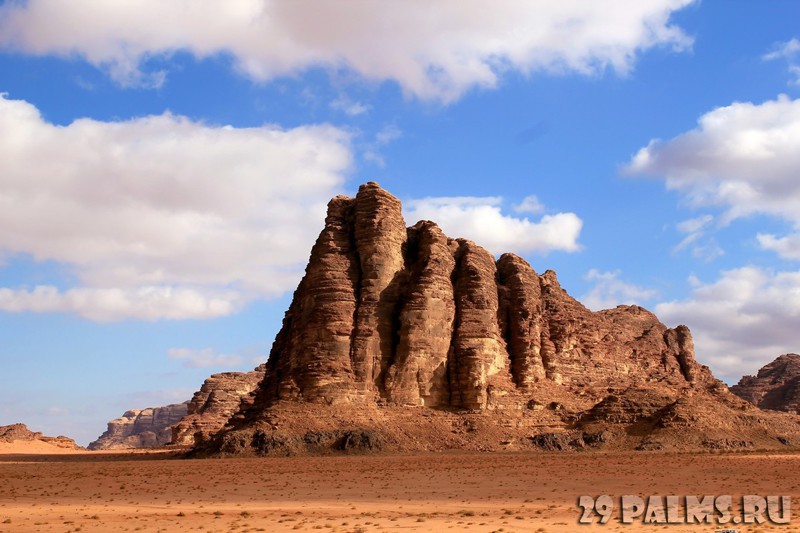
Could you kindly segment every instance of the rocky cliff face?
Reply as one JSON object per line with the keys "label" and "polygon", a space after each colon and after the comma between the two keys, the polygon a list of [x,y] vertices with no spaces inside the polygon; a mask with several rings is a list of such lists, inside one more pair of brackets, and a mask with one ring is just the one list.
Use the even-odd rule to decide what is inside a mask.
{"label": "rocky cliff face", "polygon": [[60,448],[71,449],[82,449],[77,445],[73,439],[63,436],[51,437],[43,435],[41,432],[33,432],[24,424],[18,423],[5,426],[0,426],[0,442],[31,441],[39,441],[47,443]]}
{"label": "rocky cliff face", "polygon": [[744,376],[737,385],[730,388],[731,392],[763,409],[777,410],[800,414],[800,355],[791,353],[782,355],[760,369],[756,376]]}
{"label": "rocky cliff face", "polygon": [[326,226],[313,249],[305,278],[301,282],[271,353],[262,399],[268,403],[280,400],[300,400],[327,403],[350,402],[357,397],[394,404],[483,409],[490,406],[492,391],[527,390],[544,380],[593,387],[623,388],[645,379],[669,382],[680,388],[711,379],[708,370],[694,362],[691,336],[687,328],[668,329],[642,307],[623,307],[594,314],[562,290],[553,271],[538,275],[524,259],[509,253],[497,260],[474,242],[446,237],[434,223],[426,221],[405,229],[399,201],[373,183],[361,187],[356,198],[337,197],[330,203]]}
{"label": "rocky cliff face", "polygon": [[212,375],[206,380],[187,405],[187,414],[171,428],[171,444],[182,446],[190,446],[209,439],[211,435],[220,430],[237,410],[247,408],[252,402],[254,396],[251,394],[264,377],[265,365],[261,365],[251,372],[226,372]]}
{"label": "rocky cliff face", "polygon": [[[704,439],[718,429],[714,412],[737,409],[736,417],[759,416],[695,361],[691,335],[687,327],[668,328],[646,309],[630,305],[593,313],[563,291],[553,271],[538,274],[524,259],[509,253],[496,259],[473,241],[448,238],[432,221],[422,221],[406,229],[399,201],[373,182],[360,187],[356,198],[336,197],[329,203],[326,221],[270,354],[265,375],[252,406],[242,410],[207,448],[225,452],[312,449],[353,446],[434,449],[451,447],[496,448],[498,443],[536,445],[539,435],[560,434],[540,442],[568,446],[600,440],[582,433],[584,426],[600,434],[596,412],[617,413],[626,424],[644,425],[638,437],[622,430],[616,440],[626,446],[641,446],[642,434],[671,434],[688,443],[681,417],[695,417],[698,426],[709,427]],[[750,442],[775,438],[755,429]],[[619,398],[635,398],[633,407]],[[648,447],[664,446],[656,439]]]}
{"label": "rocky cliff face", "polygon": [[187,403],[173,404],[161,407],[148,408],[141,410],[131,410],[124,413],[120,418],[108,422],[108,429],[95,441],[89,444],[88,449],[93,450],[101,450],[147,448],[156,448],[170,443],[172,436],[172,426],[180,421],[187,413]]}

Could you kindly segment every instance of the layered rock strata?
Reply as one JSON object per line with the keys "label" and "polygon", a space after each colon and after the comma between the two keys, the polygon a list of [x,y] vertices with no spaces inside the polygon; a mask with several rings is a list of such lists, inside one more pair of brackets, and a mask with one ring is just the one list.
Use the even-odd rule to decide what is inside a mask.
{"label": "layered rock strata", "polygon": [[251,372],[227,372],[215,374],[206,379],[201,387],[187,404],[187,414],[178,422],[172,426],[170,443],[179,446],[190,446],[205,440],[222,428],[234,413],[249,406],[253,399],[252,392],[264,377],[265,365],[261,365]]}
{"label": "layered rock strata", "polygon": [[361,187],[356,198],[336,197],[330,203],[325,227],[312,251],[306,274],[299,286],[271,352],[261,401],[298,400],[329,403],[348,402],[358,397],[395,404],[482,409],[490,405],[491,390],[527,390],[544,380],[594,387],[625,387],[643,380],[666,381],[680,387],[711,379],[708,370],[694,362],[691,335],[685,326],[670,330],[642,307],[623,307],[598,313],[591,312],[562,290],[553,271],[538,275],[523,258],[506,253],[498,260],[472,241],[447,238],[435,224],[427,220],[405,229],[399,201],[372,182]]}
{"label": "layered rock strata", "polygon": [[83,449],[72,439],[65,436],[49,437],[40,432],[32,432],[25,424],[19,423],[4,426],[0,426],[0,442],[9,443],[20,441],[40,441],[59,448],[70,449]]}
{"label": "layered rock strata", "polygon": [[[630,448],[641,445],[642,435],[661,435],[661,441],[644,445],[650,449],[672,438],[676,447],[694,441],[698,446],[713,433],[723,442],[731,429],[716,414],[734,411],[743,426],[752,429],[751,442],[778,443],[776,435],[763,429],[763,414],[730,394],[695,358],[691,333],[684,325],[669,329],[649,311],[632,305],[594,313],[563,291],[554,272],[537,273],[523,258],[506,253],[497,260],[473,241],[448,238],[434,222],[424,220],[406,229],[398,200],[372,182],[361,186],[355,198],[339,196],[330,201],[324,227],[311,252],[309,263],[276,338],[253,404],[239,411],[217,437],[201,448],[233,453],[239,450],[267,453],[279,449],[295,451],[314,446],[340,447],[336,435],[369,434],[370,450],[380,445],[397,449],[436,449],[452,447],[497,448],[497,439],[511,446],[540,442],[612,442],[592,435],[604,433],[602,413],[614,413],[619,425],[637,425],[641,428],[621,430],[615,441]],[[684,416],[697,419],[698,435],[687,436],[682,421]],[[578,432],[573,436],[542,440],[534,437],[555,432]],[[790,434],[795,426],[782,419],[774,431]],[[634,405],[615,399],[631,397]]]}
{"label": "layered rock strata", "polygon": [[131,410],[124,413],[121,417],[108,422],[107,430],[96,440],[88,445],[89,450],[134,449],[141,448],[156,448],[168,444],[172,439],[172,426],[180,421],[187,413],[187,402],[177,404],[173,404],[161,407],[153,407],[140,410]]}
{"label": "layered rock strata", "polygon": [[760,369],[755,376],[743,376],[738,384],[731,387],[731,392],[763,409],[777,410],[800,414],[800,355],[792,353],[782,355]]}

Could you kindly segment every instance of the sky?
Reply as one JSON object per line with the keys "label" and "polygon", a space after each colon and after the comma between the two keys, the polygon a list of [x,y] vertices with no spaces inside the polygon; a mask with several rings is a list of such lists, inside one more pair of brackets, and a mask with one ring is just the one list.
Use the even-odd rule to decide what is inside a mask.
{"label": "sky", "polygon": [[668,326],[687,324],[693,333],[697,359],[730,384],[785,352],[800,352],[800,3],[793,0],[614,0],[438,1],[160,0],[0,0],[0,425],[22,422],[49,435],[66,434],[84,445],[104,432],[106,422],[127,410],[187,401],[210,373],[250,369],[264,361],[323,222],[326,202],[336,194],[354,195],[360,183],[376,181],[403,201],[406,224],[432,218],[451,236],[473,239],[494,253],[516,252],[540,272],[554,268],[564,289],[594,310],[635,303],[654,311]]}

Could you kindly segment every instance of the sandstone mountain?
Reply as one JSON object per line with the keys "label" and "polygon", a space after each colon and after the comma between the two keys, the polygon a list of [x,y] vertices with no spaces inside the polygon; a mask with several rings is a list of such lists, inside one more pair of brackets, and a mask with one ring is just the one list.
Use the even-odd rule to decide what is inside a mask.
{"label": "sandstone mountain", "polygon": [[756,376],[744,376],[737,384],[730,388],[731,392],[763,409],[777,410],[800,414],[800,355],[791,353],[782,355],[760,369]]}
{"label": "sandstone mountain", "polygon": [[140,410],[131,410],[124,413],[121,417],[108,422],[108,428],[98,439],[88,445],[88,449],[93,450],[132,449],[141,448],[156,448],[168,444],[172,438],[172,426],[180,421],[187,413],[187,402],[159,407],[153,407]]}
{"label": "sandstone mountain", "polygon": [[207,439],[222,428],[234,413],[249,406],[254,399],[253,391],[264,377],[265,365],[262,364],[251,372],[227,372],[214,374],[207,379],[188,403],[188,414],[172,427],[171,444],[186,446],[194,445],[196,441],[202,441]]}
{"label": "sandstone mountain", "polygon": [[799,441],[797,418],[764,412],[733,395],[695,360],[691,333],[684,325],[669,329],[649,311],[633,305],[593,313],[566,293],[551,270],[539,275],[524,259],[509,253],[496,258],[472,241],[448,238],[435,223],[425,220],[407,228],[397,199],[373,182],[361,186],[355,198],[340,196],[330,200],[326,220],[272,349],[253,404],[240,410],[217,436],[198,443],[198,453],[272,453],[323,452],[331,448],[408,450],[457,448],[482,449],[613,447],[649,449],[698,447],[715,448],[784,446]]}
{"label": "sandstone mountain", "polygon": [[63,436],[51,437],[45,436],[40,432],[33,432],[24,424],[18,423],[5,426],[0,426],[0,443],[10,443],[24,441],[39,441],[58,448],[69,449],[81,449],[73,439]]}
{"label": "sandstone mountain", "polygon": [[108,423],[108,430],[88,447],[92,450],[154,448],[173,445],[178,446],[193,446],[196,440],[206,440],[223,427],[236,412],[252,403],[254,396],[253,391],[264,376],[265,364],[249,372],[225,372],[211,375],[189,401],[183,403],[137,410],[126,411],[123,416]]}

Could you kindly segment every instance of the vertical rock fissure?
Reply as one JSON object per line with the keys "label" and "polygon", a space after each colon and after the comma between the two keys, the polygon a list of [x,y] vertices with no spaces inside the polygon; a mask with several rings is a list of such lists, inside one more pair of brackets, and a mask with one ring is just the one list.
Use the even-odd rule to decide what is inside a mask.
{"label": "vertical rock fissure", "polygon": [[457,343],[458,335],[461,325],[461,302],[458,296],[458,289],[461,272],[461,264],[463,257],[462,248],[460,245],[454,254],[455,265],[451,275],[451,285],[453,290],[454,312],[453,327],[448,351],[446,371],[448,387],[449,405],[456,408],[461,408],[462,404],[462,393],[458,381],[460,371],[459,367],[460,363],[456,347]]}
{"label": "vertical rock fissure", "polygon": [[434,223],[423,221],[408,230],[404,255],[404,267],[396,282],[396,304],[394,317],[397,336],[394,358],[387,374],[386,384],[391,402],[402,405],[422,405],[434,407],[449,404],[447,377],[447,358],[451,340],[454,309],[451,278],[455,261],[448,240]]}
{"label": "vertical rock fissure", "polygon": [[510,297],[511,289],[505,285],[501,272],[499,268],[496,276],[498,303],[498,329],[508,355],[509,369],[513,383],[518,387],[521,385],[522,378],[519,358],[526,355],[517,353],[515,344],[512,339],[512,334],[511,330],[512,326],[511,306]]}
{"label": "vertical rock fissure", "polygon": [[356,267],[356,278],[354,281],[354,291],[355,305],[352,316],[352,328],[350,338],[349,357],[355,380],[358,384],[368,381],[361,365],[356,356],[356,341],[358,337],[357,333],[362,300],[361,296],[362,290],[363,273],[362,264],[357,245],[355,230],[355,208],[353,208],[349,220],[348,236],[350,240],[350,245],[354,255],[354,260]]}
{"label": "vertical rock fissure", "polygon": [[389,323],[378,331],[381,336],[381,346],[387,347],[388,351],[381,360],[381,366],[377,381],[378,391],[381,398],[389,399],[388,386],[387,382],[390,369],[398,363],[398,350],[401,340],[402,321],[401,317],[405,304],[405,294],[408,284],[408,271],[400,270],[395,275],[391,282],[381,294],[379,306],[384,310],[388,310],[386,319]]}

